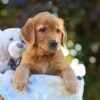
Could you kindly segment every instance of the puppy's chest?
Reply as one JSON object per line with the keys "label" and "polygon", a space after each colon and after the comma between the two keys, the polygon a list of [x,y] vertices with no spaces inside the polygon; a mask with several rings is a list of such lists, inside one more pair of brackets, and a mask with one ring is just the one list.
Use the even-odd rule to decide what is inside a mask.
{"label": "puppy's chest", "polygon": [[50,60],[49,58],[43,57],[37,57],[33,58],[33,63],[32,72],[37,74],[41,73],[39,74],[45,74],[47,72]]}

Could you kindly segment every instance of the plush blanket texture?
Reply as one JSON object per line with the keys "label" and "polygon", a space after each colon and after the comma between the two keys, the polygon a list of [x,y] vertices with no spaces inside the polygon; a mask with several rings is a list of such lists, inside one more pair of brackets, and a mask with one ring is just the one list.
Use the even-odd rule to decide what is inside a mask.
{"label": "plush blanket texture", "polygon": [[15,71],[8,70],[10,71],[8,71],[4,74],[0,74],[0,93],[5,99],[6,100],[82,100],[83,93],[84,89],[84,81],[82,77],[78,76],[77,75],[78,84],[79,82],[79,87],[80,87],[77,93],[75,94],[71,94],[68,92],[67,92],[63,83],[63,81],[60,77],[56,76],[46,75],[34,75],[30,76],[27,86],[22,92],[17,91],[13,88],[12,84],[11,84],[14,72]]}

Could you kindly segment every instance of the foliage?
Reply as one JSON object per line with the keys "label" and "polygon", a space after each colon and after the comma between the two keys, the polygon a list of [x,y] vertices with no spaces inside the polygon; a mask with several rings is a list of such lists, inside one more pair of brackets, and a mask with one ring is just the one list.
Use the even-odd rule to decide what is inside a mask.
{"label": "foliage", "polygon": [[0,28],[3,29],[10,27],[22,27],[27,19],[42,11],[49,11],[62,18],[65,22],[65,26],[68,33],[68,41],[66,42],[67,46],[70,51],[70,56],[67,58],[71,59],[74,58],[78,58],[80,62],[85,64],[87,70],[87,74],[85,78],[86,82],[84,99],[87,100],[99,100],[100,96],[100,85],[98,85],[100,82],[100,4],[99,0],[50,0],[52,1],[48,0],[0,0]]}

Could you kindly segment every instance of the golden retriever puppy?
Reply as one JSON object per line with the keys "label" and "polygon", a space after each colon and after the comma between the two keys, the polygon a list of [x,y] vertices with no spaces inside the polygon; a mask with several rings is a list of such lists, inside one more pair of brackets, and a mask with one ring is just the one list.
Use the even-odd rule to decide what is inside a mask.
{"label": "golden retriever puppy", "polygon": [[13,79],[13,85],[16,89],[21,90],[26,86],[29,76],[29,75],[34,74],[42,74],[53,75],[57,75],[63,78],[65,83],[66,88],[69,92],[74,93],[76,93],[78,89],[78,85],[76,77],[73,71],[69,65],[65,62],[64,56],[61,50],[61,45],[63,44],[65,37],[66,32],[65,32],[63,20],[59,18],[48,12],[43,12],[38,14],[34,17],[29,19],[28,20],[22,28],[20,33],[21,37],[25,40],[28,46],[28,47],[25,51],[22,56],[22,59],[20,64],[17,68]]}

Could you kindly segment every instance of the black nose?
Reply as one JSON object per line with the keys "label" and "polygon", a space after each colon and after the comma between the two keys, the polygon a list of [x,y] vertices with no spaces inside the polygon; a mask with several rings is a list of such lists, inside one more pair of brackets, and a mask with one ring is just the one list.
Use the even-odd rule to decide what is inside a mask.
{"label": "black nose", "polygon": [[53,48],[53,49],[57,47],[57,42],[54,40],[50,40],[49,43],[51,48]]}

